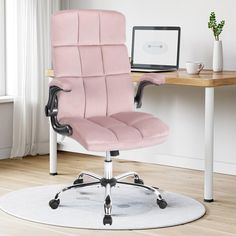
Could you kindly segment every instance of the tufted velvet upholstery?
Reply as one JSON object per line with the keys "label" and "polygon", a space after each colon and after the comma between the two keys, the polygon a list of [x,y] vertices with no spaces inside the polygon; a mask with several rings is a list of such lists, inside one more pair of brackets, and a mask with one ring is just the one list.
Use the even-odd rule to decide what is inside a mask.
{"label": "tufted velvet upholstery", "polygon": [[166,138],[168,134],[168,129],[166,125],[158,119],[148,114],[133,111],[134,99],[133,87],[130,75],[130,67],[127,49],[125,45],[125,17],[120,13],[113,11],[81,10],[72,10],[68,11],[62,11],[53,15],[52,21],[53,66],[56,79],[51,82],[51,85],[55,85],[72,92],[59,92],[58,117],[59,122],[68,124],[73,128],[73,133],[72,137],[78,141],[88,150],[99,151],[105,151],[136,148],[153,145],[163,142]]}
{"label": "tufted velvet upholstery", "polygon": [[74,88],[70,95],[61,93],[60,95],[59,112],[58,117],[60,119],[68,116],[68,112],[71,116],[71,107],[66,104],[73,104],[75,116],[89,117],[94,116],[104,116],[123,111],[131,111],[133,108],[133,88],[129,74],[130,70],[127,48],[124,44],[125,40],[125,17],[119,13],[111,11],[90,11],[83,10],[81,11],[62,11],[54,15],[52,19],[52,35],[53,57],[53,65],[55,72],[55,76],[60,79],[69,78]]}

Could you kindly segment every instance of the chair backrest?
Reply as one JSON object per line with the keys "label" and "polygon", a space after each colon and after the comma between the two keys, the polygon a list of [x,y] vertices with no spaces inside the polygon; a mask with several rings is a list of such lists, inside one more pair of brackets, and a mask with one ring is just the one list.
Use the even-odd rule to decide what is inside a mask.
{"label": "chair backrest", "polygon": [[60,92],[59,99],[58,115],[59,119],[70,116],[76,117],[107,116],[115,113],[133,110],[134,95],[132,82],[130,76],[130,66],[127,49],[125,45],[125,18],[121,13],[113,11],[97,10],[70,10],[68,11],[61,11],[54,14],[52,18],[52,38],[53,66],[55,77],[61,80],[69,81],[72,87],[72,91],[68,93]]}

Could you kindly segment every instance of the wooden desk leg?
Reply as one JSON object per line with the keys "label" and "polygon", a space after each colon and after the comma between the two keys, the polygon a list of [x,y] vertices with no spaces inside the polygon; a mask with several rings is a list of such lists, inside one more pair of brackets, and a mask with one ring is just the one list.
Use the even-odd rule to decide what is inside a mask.
{"label": "wooden desk leg", "polygon": [[208,202],[212,202],[213,200],[213,167],[214,147],[214,88],[210,87],[212,88],[205,88],[205,166],[204,187],[204,201]]}
{"label": "wooden desk leg", "polygon": [[50,125],[50,152],[49,156],[50,162],[49,160],[50,164],[50,175],[57,175],[57,135],[56,133],[51,126],[51,123]]}

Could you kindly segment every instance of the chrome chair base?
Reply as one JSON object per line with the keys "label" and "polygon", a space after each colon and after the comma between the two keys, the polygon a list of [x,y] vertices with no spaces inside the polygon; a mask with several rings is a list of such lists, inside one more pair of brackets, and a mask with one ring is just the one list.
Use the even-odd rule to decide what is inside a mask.
{"label": "chrome chair base", "polygon": [[[112,163],[111,159],[107,157],[104,163],[104,177],[90,172],[84,171],[79,174],[78,178],[74,181],[73,185],[64,188],[59,192],[55,196],[49,203],[49,206],[53,209],[57,209],[60,203],[60,199],[59,198],[60,194],[64,192],[73,188],[82,188],[87,186],[98,185],[105,187],[104,208],[104,214],[103,223],[104,225],[108,224],[112,225],[112,218],[111,214],[112,210],[112,205],[111,188],[116,186],[116,184],[123,185],[129,185],[147,189],[154,193],[157,199],[157,205],[162,209],[167,208],[167,203],[162,197],[160,192],[158,188],[155,188],[144,184],[143,180],[139,177],[138,173],[134,172],[129,172],[113,177],[112,176]],[[93,182],[84,183],[84,176],[88,176],[96,181]],[[134,183],[128,182],[120,181],[124,179],[131,177],[134,179]]]}

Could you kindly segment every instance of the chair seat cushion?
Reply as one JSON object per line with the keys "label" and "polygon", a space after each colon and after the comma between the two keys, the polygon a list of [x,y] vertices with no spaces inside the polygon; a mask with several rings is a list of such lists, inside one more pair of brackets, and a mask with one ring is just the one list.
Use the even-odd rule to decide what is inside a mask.
{"label": "chair seat cushion", "polygon": [[122,150],[135,149],[155,145],[161,143],[165,141],[168,135],[169,131],[168,127],[159,119],[149,114],[141,112],[120,112],[122,113],[117,113],[110,116],[99,116],[87,118],[75,117],[65,118],[59,121],[63,124],[68,124],[72,127],[73,131],[72,137],[88,150],[93,151],[103,151]]}

